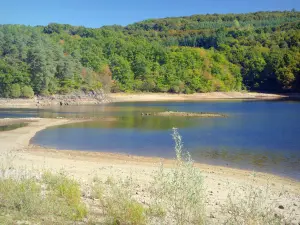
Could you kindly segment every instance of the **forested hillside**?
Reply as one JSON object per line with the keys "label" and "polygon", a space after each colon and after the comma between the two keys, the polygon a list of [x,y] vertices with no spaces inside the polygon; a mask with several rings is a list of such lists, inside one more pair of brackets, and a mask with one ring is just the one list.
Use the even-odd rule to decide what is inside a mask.
{"label": "forested hillside", "polygon": [[78,89],[86,91],[102,88],[112,92],[127,91],[139,91],[185,93],[240,90],[242,89],[278,92],[295,92],[300,91],[300,13],[295,11],[289,12],[262,12],[245,14],[207,15],[197,15],[185,17],[148,20],[125,27],[117,26],[107,26],[95,29],[68,25],[52,24],[45,26],[31,27],[19,25],[0,25],[0,95],[4,97],[31,97],[35,94],[48,95],[57,93],[64,94]]}

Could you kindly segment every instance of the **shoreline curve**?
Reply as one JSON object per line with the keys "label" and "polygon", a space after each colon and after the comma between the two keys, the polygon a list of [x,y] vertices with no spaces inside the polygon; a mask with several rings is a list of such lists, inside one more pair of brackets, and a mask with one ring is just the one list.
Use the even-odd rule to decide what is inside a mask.
{"label": "shoreline curve", "polygon": [[[148,185],[153,180],[153,174],[159,167],[162,161],[167,169],[174,165],[174,160],[168,159],[102,152],[88,152],[72,150],[60,150],[45,148],[38,146],[30,145],[30,140],[37,132],[47,128],[53,126],[82,121],[83,120],[65,119],[58,119],[36,118],[35,121],[29,122],[28,126],[8,131],[0,132],[0,162],[4,162],[8,153],[13,156],[13,166],[33,171],[40,172],[47,170],[59,172],[63,169],[68,174],[78,180],[83,187],[91,182],[95,176],[105,180],[109,177],[117,177],[122,178],[132,176],[137,181],[139,185]],[[297,215],[296,219],[300,221],[300,210],[294,205],[300,201],[300,182],[289,178],[271,174],[258,172],[254,175],[251,171],[226,167],[196,163],[195,165],[200,169],[202,174],[207,196],[210,203],[208,212],[217,213],[221,210],[220,206],[225,203],[229,193],[239,188],[246,188],[252,185],[258,188],[263,188],[268,186],[270,195],[269,197],[286,208],[284,215],[288,217],[290,212],[288,209],[294,210]],[[255,184],[253,182],[255,176]]]}

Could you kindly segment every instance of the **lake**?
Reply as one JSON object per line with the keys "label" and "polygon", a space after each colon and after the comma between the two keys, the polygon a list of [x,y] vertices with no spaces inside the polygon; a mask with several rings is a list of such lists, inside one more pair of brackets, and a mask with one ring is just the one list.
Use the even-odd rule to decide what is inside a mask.
{"label": "lake", "polygon": [[[41,131],[32,139],[32,143],[48,147],[60,149],[72,149],[88,151],[104,151],[146,156],[155,156],[171,158],[175,157],[173,148],[174,144],[171,136],[173,127],[177,127],[183,139],[185,149],[189,151],[195,161],[210,164],[227,166],[257,171],[268,172],[294,178],[300,180],[300,102],[294,101],[246,101],[237,100],[233,101],[176,102],[111,103],[106,105],[88,106],[72,106],[50,109],[0,109],[0,117],[86,117],[94,117],[95,121],[71,124],[54,127]],[[172,117],[142,116],[141,112],[159,112],[168,110],[175,111],[198,112],[212,112],[228,114],[228,118],[206,118]],[[102,121],[98,118],[113,117],[117,119]]]}

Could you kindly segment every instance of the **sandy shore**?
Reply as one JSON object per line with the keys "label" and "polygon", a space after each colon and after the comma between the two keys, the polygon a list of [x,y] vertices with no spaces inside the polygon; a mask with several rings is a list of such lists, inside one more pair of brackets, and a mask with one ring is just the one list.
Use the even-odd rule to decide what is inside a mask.
{"label": "sandy shore", "polygon": [[56,106],[75,105],[94,105],[106,103],[111,102],[131,102],[170,101],[189,101],[222,100],[227,100],[242,99],[247,100],[282,99],[292,97],[298,99],[300,99],[299,93],[291,96],[276,94],[271,94],[251,92],[211,92],[209,93],[181,94],[159,93],[112,93],[105,95],[105,99],[100,100],[94,97],[85,96],[81,97],[75,96],[74,98],[69,96],[49,97],[36,97],[32,99],[12,99],[0,98],[0,108],[43,108]]}
{"label": "sandy shore", "polygon": [[[53,149],[47,149],[36,146],[30,145],[30,140],[37,132],[50,126],[58,125],[73,122],[72,120],[62,119],[36,119],[35,122],[31,121],[28,126],[9,131],[0,132],[0,159],[3,163],[7,157],[13,158],[13,162],[14,166],[37,170],[46,169],[53,171],[57,171],[63,168],[68,173],[80,181],[83,185],[89,183],[92,178],[96,175],[103,178],[110,176],[114,176],[125,177],[131,175],[142,185],[148,185],[151,180],[151,175],[157,168],[162,160],[167,167],[171,167],[174,161],[157,158],[140,157],[127,155],[100,152],[64,151],[60,151]],[[196,164],[202,171],[207,194],[207,211],[208,215],[214,214],[209,219],[211,224],[221,224],[224,220],[224,216],[222,212],[222,206],[226,201],[227,196],[229,192],[239,187],[246,187],[251,182],[252,172],[248,171],[224,167],[200,164]],[[255,186],[260,187],[270,184],[270,199],[275,202],[275,210],[287,217],[292,213],[294,217],[295,224],[300,223],[300,182],[291,179],[264,173],[255,173]],[[283,209],[278,209],[279,204],[285,207]]]}
{"label": "sandy shore", "polygon": [[129,102],[158,101],[192,101],[215,100],[223,100],[246,99],[252,100],[275,99],[279,99],[289,97],[285,95],[275,94],[271,94],[251,92],[209,92],[211,93],[206,93],[184,94],[180,94],[158,93],[137,93],[133,94],[121,93],[113,93],[109,95],[111,101],[116,102]]}

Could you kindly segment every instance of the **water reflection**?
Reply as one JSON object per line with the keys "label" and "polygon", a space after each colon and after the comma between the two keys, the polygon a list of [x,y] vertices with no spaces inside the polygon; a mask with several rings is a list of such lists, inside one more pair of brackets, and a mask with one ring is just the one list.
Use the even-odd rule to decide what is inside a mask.
{"label": "water reflection", "polygon": [[[33,139],[33,143],[60,149],[74,149],[92,151],[105,151],[147,156],[174,157],[173,142],[171,135],[171,127],[178,127],[186,148],[191,152],[196,161],[212,164],[217,164],[282,174],[300,179],[300,144],[299,140],[300,128],[300,102],[286,101],[230,101],[210,102],[166,102],[144,103],[117,103],[98,106],[77,106],[59,107],[51,109],[0,110],[0,117],[26,116],[51,117],[81,117],[97,119],[91,122],[71,124],[47,129],[38,133]],[[194,118],[141,116],[141,113],[161,112],[162,111],[212,112],[227,114],[229,118]],[[101,121],[97,118],[117,118],[115,119]]]}
{"label": "water reflection", "polygon": [[80,123],[76,123],[59,126],[59,128],[83,128],[90,129],[88,128],[110,129],[128,129],[151,130],[169,130],[174,127],[181,128],[185,128],[189,127],[196,126],[199,120],[192,118],[176,118],[168,117],[146,116],[142,116],[130,116],[129,117],[125,116],[113,118],[110,118],[102,120],[97,120]]}

